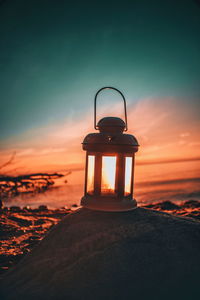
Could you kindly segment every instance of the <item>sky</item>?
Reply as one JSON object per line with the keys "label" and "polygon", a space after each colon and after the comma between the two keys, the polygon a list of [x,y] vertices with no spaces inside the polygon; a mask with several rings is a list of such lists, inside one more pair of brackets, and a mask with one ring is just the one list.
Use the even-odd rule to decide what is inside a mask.
{"label": "sky", "polygon": [[[138,156],[138,163],[153,161],[187,160],[199,158],[200,98],[200,1],[185,0],[153,1],[142,0],[132,1],[89,1],[5,0],[0,2],[0,164],[4,163],[12,154],[16,153],[14,170],[19,173],[41,170],[62,170],[66,168],[76,170],[83,168],[85,155],[81,150],[81,142],[86,134],[93,131],[93,104],[95,92],[103,86],[114,86],[123,92],[127,100],[129,133],[133,133],[138,139],[141,146]],[[104,91],[99,98],[98,107],[99,116],[111,115],[122,116],[123,112],[118,94]]]}

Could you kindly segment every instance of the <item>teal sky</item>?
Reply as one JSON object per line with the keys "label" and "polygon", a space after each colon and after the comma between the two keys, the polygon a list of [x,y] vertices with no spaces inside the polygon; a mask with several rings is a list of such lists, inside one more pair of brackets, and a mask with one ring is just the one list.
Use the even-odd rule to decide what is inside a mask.
{"label": "teal sky", "polygon": [[22,133],[30,129],[51,125],[68,118],[84,118],[84,114],[92,107],[94,93],[104,85],[110,85],[121,89],[129,100],[133,103],[149,97],[158,98],[174,97],[195,105],[200,98],[200,6],[197,1],[172,0],[164,1],[156,0],[92,1],[11,0],[2,2],[0,7],[0,139],[3,140]]}

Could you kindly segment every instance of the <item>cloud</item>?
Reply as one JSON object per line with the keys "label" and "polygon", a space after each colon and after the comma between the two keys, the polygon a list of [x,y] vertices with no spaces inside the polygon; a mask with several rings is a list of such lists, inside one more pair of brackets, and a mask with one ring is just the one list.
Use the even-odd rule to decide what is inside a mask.
{"label": "cloud", "polygon": [[[165,161],[191,159],[199,157],[199,150],[198,146],[200,142],[199,136],[200,122],[195,116],[194,110],[187,104],[180,100],[174,99],[156,99],[150,98],[139,101],[135,104],[128,105],[128,125],[129,129],[128,133],[135,135],[139,142],[140,148],[136,158],[139,163],[148,162]],[[74,118],[73,112],[70,118],[65,121],[42,128],[36,128],[12,139],[5,142],[4,147],[1,152],[1,163],[5,162],[9,157],[13,151],[16,151],[16,158],[15,167],[25,171],[53,170],[56,171],[73,165],[77,169],[83,169],[85,160],[85,154],[81,146],[84,137],[90,132],[94,132],[93,125],[93,115],[89,113],[78,120]],[[121,108],[118,104],[112,107],[112,114],[117,116],[122,112]],[[105,116],[108,110],[101,110],[100,117]]]}

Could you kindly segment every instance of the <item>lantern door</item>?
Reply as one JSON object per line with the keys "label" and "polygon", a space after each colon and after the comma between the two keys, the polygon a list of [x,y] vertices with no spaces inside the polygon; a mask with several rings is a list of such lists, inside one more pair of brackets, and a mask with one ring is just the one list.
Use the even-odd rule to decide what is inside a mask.
{"label": "lantern door", "polygon": [[127,154],[121,153],[116,154],[100,153],[101,152],[92,153],[88,152],[86,159],[86,167],[85,190],[85,194],[93,196],[110,197],[123,197],[132,196],[133,188],[133,173],[134,155]]}

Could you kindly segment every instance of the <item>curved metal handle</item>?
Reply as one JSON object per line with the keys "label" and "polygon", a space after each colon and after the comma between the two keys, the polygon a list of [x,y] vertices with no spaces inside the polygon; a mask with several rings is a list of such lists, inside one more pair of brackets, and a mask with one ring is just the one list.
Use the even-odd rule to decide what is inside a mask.
{"label": "curved metal handle", "polygon": [[116,91],[122,96],[124,104],[125,121],[125,131],[127,131],[128,130],[127,119],[126,101],[124,95],[123,96],[122,92],[117,89],[113,87],[104,87],[100,89],[99,89],[96,94],[94,100],[94,127],[97,131],[98,127],[97,129],[96,118],[96,107],[97,97],[99,93],[103,90],[108,89],[112,89]]}

